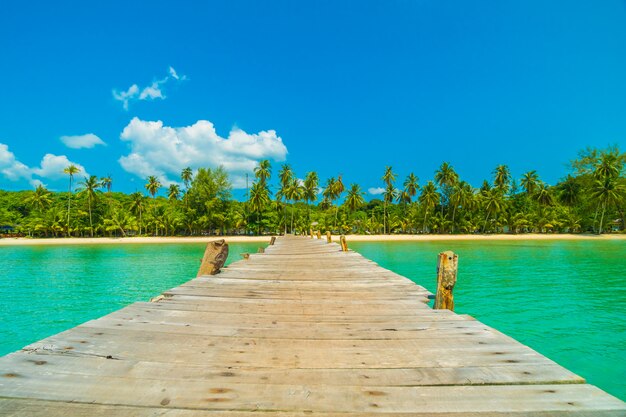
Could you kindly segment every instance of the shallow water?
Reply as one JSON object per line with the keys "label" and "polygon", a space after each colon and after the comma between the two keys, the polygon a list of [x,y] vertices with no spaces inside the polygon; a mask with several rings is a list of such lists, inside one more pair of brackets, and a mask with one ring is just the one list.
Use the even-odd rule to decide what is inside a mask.
{"label": "shallow water", "polygon": [[626,400],[626,241],[450,241],[446,242],[353,242],[350,247],[383,266],[409,278],[435,292],[437,253],[451,249],[459,255],[458,281],[454,291],[456,312],[470,315],[529,346],[619,398]]}
{"label": "shallow water", "polygon": [[[456,312],[469,314],[526,344],[616,396],[626,400],[626,241],[505,241],[491,242],[449,241],[445,242],[349,242],[350,247],[383,266],[410,278],[433,291],[436,277],[436,255],[442,250],[453,250],[459,254],[459,274],[455,294]],[[146,301],[166,290],[187,281],[195,276],[205,244],[191,244],[0,247],[0,355],[16,350],[28,344],[116,310],[135,301]],[[259,243],[230,244],[229,262],[240,259],[239,252],[256,252]]]}

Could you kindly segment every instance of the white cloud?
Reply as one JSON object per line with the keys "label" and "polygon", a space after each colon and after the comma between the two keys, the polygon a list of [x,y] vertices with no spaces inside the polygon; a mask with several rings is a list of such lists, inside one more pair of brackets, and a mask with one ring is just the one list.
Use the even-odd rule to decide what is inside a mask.
{"label": "white cloud", "polygon": [[380,187],[375,187],[377,188],[372,187],[370,188],[368,188],[368,193],[374,195],[379,195],[384,193],[385,191],[385,189]]}
{"label": "white cloud", "polygon": [[143,178],[150,175],[157,175],[163,183],[175,182],[172,178],[178,179],[183,168],[189,166],[193,168],[223,166],[231,175],[234,188],[245,188],[245,173],[251,173],[260,159],[270,159],[276,161],[284,161],[288,152],[281,139],[274,130],[262,131],[252,135],[240,129],[233,129],[226,138],[220,137],[210,121],[200,120],[192,125],[183,127],[165,127],[161,121],[144,121],[134,117],[119,136],[124,141],[130,142],[130,154],[120,157],[119,162],[126,171]]}
{"label": "white cloud", "polygon": [[94,134],[90,133],[89,134],[74,136],[61,136],[60,140],[68,147],[74,149],[88,148],[92,148],[98,145],[107,145],[104,141]]}
{"label": "white cloud", "polygon": [[32,175],[29,167],[16,159],[14,154],[9,149],[7,144],[0,143],[0,171],[9,181],[17,181],[21,179],[25,179],[32,183]]}
{"label": "white cloud", "polygon": [[168,70],[169,75],[162,79],[153,81],[151,85],[143,88],[140,88],[137,84],[133,84],[127,91],[118,92],[115,88],[112,92],[114,99],[122,102],[124,110],[128,110],[129,104],[131,101],[140,100],[146,100],[165,99],[166,97],[161,86],[165,85],[171,78],[177,81],[183,81],[188,78],[184,75],[178,75],[174,68],[170,66]]}
{"label": "white cloud", "polygon": [[113,90],[113,97],[117,100],[123,102],[123,109],[128,110],[129,101],[137,97],[139,92],[139,88],[135,83],[126,91],[118,92],[117,90]]}
{"label": "white cloud", "polygon": [[63,172],[65,168],[72,164],[76,166],[80,171],[74,176],[79,178],[87,176],[88,178],[89,174],[83,166],[77,163],[71,161],[64,155],[45,154],[42,159],[39,167],[32,169],[32,172],[38,176],[54,180],[62,178],[68,175]]}
{"label": "white cloud", "polygon": [[[46,154],[42,159],[39,167],[32,168],[16,159],[15,155],[11,152],[6,144],[0,143],[0,173],[6,178],[11,181],[27,180],[34,187],[42,183],[41,178],[49,179],[54,180],[62,178],[66,175],[62,171],[71,164],[75,164],[80,170],[76,177],[89,176],[85,169],[82,165],[71,161],[64,155],[59,156],[51,154]],[[40,178],[34,178],[36,176]]]}

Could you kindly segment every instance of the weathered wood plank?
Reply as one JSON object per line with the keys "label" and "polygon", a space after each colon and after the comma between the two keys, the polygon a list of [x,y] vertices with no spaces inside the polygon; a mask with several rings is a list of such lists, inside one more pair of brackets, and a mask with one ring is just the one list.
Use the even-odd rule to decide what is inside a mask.
{"label": "weathered wood plank", "polygon": [[472,318],[427,307],[429,291],[353,252],[341,252],[339,245],[313,238],[280,238],[262,254],[251,254],[249,259],[232,264],[217,275],[199,277],[164,293],[157,303],[138,303],[43,340],[0,359],[0,415],[21,416],[101,415],[114,416],[251,416],[262,412],[269,416],[376,416],[459,416],[613,417],[626,415],[624,403],[589,385],[584,380],[522,344]]}

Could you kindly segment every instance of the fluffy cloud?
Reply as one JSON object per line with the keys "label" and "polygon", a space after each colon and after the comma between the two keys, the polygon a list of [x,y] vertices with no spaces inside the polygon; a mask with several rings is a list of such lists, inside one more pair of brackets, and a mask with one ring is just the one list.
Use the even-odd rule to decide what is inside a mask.
{"label": "fluffy cloud", "polygon": [[190,126],[182,127],[165,127],[161,121],[144,121],[134,117],[119,137],[130,144],[130,154],[120,157],[119,162],[126,171],[143,178],[150,175],[157,175],[164,184],[175,182],[172,178],[178,179],[182,169],[188,166],[193,168],[222,166],[230,173],[234,188],[245,188],[244,174],[252,171],[260,159],[270,159],[276,161],[282,161],[286,158],[287,150],[281,139],[274,130],[262,131],[255,134],[250,134],[238,128],[232,129],[227,138],[220,137],[210,121],[200,120]]}
{"label": "fluffy cloud", "polygon": [[128,90],[120,92],[114,89],[112,92],[114,99],[122,102],[124,110],[128,110],[130,101],[141,100],[147,100],[164,99],[166,98],[162,86],[166,84],[171,79],[178,81],[183,81],[188,78],[184,75],[178,75],[174,68],[170,66],[168,70],[169,75],[162,79],[153,81],[151,85],[143,88],[140,88],[137,84],[133,84]]}
{"label": "fluffy cloud", "polygon": [[374,195],[380,195],[384,193],[385,191],[385,189],[380,187],[375,187],[377,188],[372,187],[370,188],[368,188],[368,193]]}
{"label": "fluffy cloud", "polygon": [[63,170],[72,163],[79,169],[78,177],[89,176],[89,175],[83,166],[71,161],[64,155],[59,156],[51,154],[46,154],[42,159],[38,167],[30,167],[16,159],[15,155],[11,152],[6,144],[0,143],[0,174],[11,181],[27,180],[33,187],[43,183],[41,179],[57,180],[64,177]]}
{"label": "fluffy cloud", "polygon": [[72,164],[76,166],[80,171],[75,176],[80,177],[87,176],[88,178],[89,174],[83,166],[77,163],[71,161],[64,155],[45,154],[42,160],[39,167],[32,169],[32,172],[38,176],[54,180],[62,178],[66,176],[63,171],[66,167]]}
{"label": "fluffy cloud", "polygon": [[0,143],[0,171],[9,181],[17,181],[21,179],[25,179],[32,183],[32,175],[29,167],[17,160],[6,144]]}
{"label": "fluffy cloud", "polygon": [[67,147],[75,149],[88,148],[92,148],[98,145],[106,145],[104,141],[94,134],[90,133],[89,134],[74,136],[61,136],[60,140],[64,143]]}

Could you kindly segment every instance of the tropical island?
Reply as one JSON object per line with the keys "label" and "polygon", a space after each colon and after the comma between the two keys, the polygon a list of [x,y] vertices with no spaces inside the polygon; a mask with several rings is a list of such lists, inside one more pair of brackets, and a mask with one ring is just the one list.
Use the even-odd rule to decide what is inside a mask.
{"label": "tropical island", "polygon": [[571,162],[571,172],[555,185],[545,184],[536,170],[528,171],[519,178],[513,178],[507,165],[498,165],[478,188],[462,179],[450,163],[444,161],[431,179],[422,182],[412,173],[400,179],[390,165],[381,170],[381,197],[366,201],[361,186],[355,183],[345,184],[342,175],[322,180],[315,171],[307,172],[302,179],[288,163],[276,168],[263,159],[254,170],[253,179],[242,202],[234,199],[228,173],[224,168],[183,168],[179,182],[164,185],[156,175],[146,178],[145,191],[127,194],[113,191],[112,176],[81,178],[79,168],[70,164],[64,171],[68,179],[68,191],[53,193],[40,184],[33,191],[0,191],[0,224],[4,236],[39,238],[68,237],[192,236],[233,235],[244,236],[288,233],[307,234],[312,229],[341,234],[370,235],[407,235],[424,234],[443,235],[557,233],[582,234],[624,233],[626,201],[625,154],[614,145],[605,149],[588,148],[579,152],[578,158]]}

